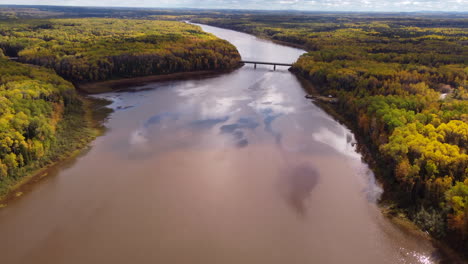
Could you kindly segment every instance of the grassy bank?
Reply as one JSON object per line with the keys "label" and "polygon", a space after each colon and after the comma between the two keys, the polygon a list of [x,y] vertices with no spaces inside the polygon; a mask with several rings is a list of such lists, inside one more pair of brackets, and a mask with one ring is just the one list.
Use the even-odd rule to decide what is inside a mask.
{"label": "grassy bank", "polygon": [[8,202],[19,197],[33,185],[49,175],[49,171],[53,168],[59,166],[65,161],[73,159],[89,146],[90,142],[103,133],[105,129],[102,123],[109,114],[111,110],[105,107],[109,102],[84,96],[78,96],[79,101],[78,105],[66,110],[64,117],[57,125],[56,137],[56,141],[50,149],[49,154],[34,163],[24,167],[20,170],[16,172],[16,177],[9,178],[0,185],[0,208],[7,206]]}

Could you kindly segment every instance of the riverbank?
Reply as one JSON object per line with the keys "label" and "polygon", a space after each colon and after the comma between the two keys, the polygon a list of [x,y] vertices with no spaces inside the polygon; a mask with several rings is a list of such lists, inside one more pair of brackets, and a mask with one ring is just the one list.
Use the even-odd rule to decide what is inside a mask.
{"label": "riverbank", "polygon": [[[6,207],[9,202],[20,197],[34,185],[39,182],[48,175],[50,171],[64,163],[74,159],[82,153],[96,137],[101,136],[105,129],[101,124],[112,110],[104,110],[104,107],[110,102],[94,98],[87,97],[86,94],[95,94],[126,90],[133,87],[149,83],[180,80],[185,80],[214,77],[231,72],[241,67],[241,63],[238,67],[228,70],[218,70],[174,73],[162,75],[156,75],[110,80],[104,81],[75,84],[76,89],[85,94],[78,96],[82,103],[82,113],[74,113],[70,116],[64,116],[63,127],[67,127],[56,140],[61,141],[66,141],[69,148],[59,150],[51,151],[52,153],[61,152],[59,154],[39,162],[45,166],[36,164],[25,169],[25,176],[6,184],[0,188],[0,208]],[[79,135],[69,141],[70,134]]]}
{"label": "riverbank", "polygon": [[[394,192],[390,186],[389,177],[385,177],[388,171],[383,170],[386,164],[381,164],[373,157],[378,157],[379,153],[365,140],[366,135],[362,134],[356,125],[348,119],[337,109],[336,104],[321,100],[314,100],[314,103],[330,115],[336,120],[350,129],[355,136],[357,143],[357,150],[362,155],[362,159],[367,163],[379,182],[383,186],[384,192],[378,204],[383,215],[399,228],[418,237],[431,241],[435,248],[439,249],[443,261],[440,263],[466,263],[466,260],[446,243],[433,237],[429,233],[424,231],[413,222],[402,209],[399,209],[394,198]],[[314,86],[311,82],[296,72],[292,71],[299,81],[306,92],[314,97],[324,97]]]}
{"label": "riverbank", "polygon": [[105,130],[102,123],[108,115],[111,110],[106,110],[105,106],[110,102],[104,100],[91,98],[84,95],[77,96],[81,102],[81,109],[71,111],[72,113],[64,116],[63,120],[60,121],[57,133],[57,142],[65,142],[65,144],[56,144],[66,146],[66,149],[57,147],[51,150],[52,155],[30,166],[25,168],[24,176],[6,183],[0,190],[0,208],[4,208],[11,202],[21,196],[46,177],[50,175],[50,172],[66,162],[74,159],[80,155],[89,145],[95,138],[103,134]]}
{"label": "riverbank", "polygon": [[79,90],[89,94],[95,94],[125,90],[129,87],[133,87],[147,84],[148,83],[169,81],[178,80],[187,80],[192,79],[214,77],[223,74],[231,72],[238,68],[242,66],[241,64],[237,67],[232,69],[226,70],[197,71],[191,72],[185,72],[175,73],[160,75],[154,75],[137,77],[125,78],[104,81],[84,83],[79,83],[75,85]]}
{"label": "riverbank", "polygon": [[295,48],[300,49],[307,50],[307,46],[306,48],[305,45],[297,44],[280,40],[270,38],[269,36],[256,34],[254,32],[244,31],[241,30],[234,27],[231,27],[214,23],[207,23],[204,21],[197,21],[196,19],[193,21],[189,21],[190,23],[199,24],[205,24],[210,26],[217,27],[234,31],[236,32],[245,33],[252,35],[258,38],[259,39],[272,42],[279,45]]}

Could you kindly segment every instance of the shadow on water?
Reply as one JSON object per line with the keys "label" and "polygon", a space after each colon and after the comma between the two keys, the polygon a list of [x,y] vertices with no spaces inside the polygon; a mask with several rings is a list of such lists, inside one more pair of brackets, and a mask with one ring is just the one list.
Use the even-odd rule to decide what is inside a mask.
{"label": "shadow on water", "polygon": [[284,172],[284,176],[283,181],[281,185],[285,188],[284,192],[284,196],[286,201],[295,212],[300,216],[305,216],[306,212],[306,205],[307,199],[310,195],[313,189],[315,188],[319,181],[319,174],[317,170],[308,164],[300,164],[300,165],[291,167]]}

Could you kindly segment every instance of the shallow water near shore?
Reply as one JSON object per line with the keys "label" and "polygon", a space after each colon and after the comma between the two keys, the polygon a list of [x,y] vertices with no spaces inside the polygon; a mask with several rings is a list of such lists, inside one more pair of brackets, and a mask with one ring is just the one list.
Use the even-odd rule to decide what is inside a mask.
{"label": "shallow water near shore", "polygon": [[[108,132],[94,142],[90,151],[57,171],[19,199],[0,211],[0,254],[4,263],[307,263],[438,263],[439,254],[430,241],[406,232],[394,225],[382,215],[376,203],[382,191],[375,181],[374,176],[355,149],[355,139],[350,131],[304,97],[305,93],[295,76],[284,67],[258,66],[247,65],[231,73],[206,79],[162,82],[136,87],[130,91],[103,94],[95,96],[111,100],[114,112],[106,124]],[[241,33],[203,25],[205,30],[229,41],[237,46],[244,60],[256,60],[292,63],[305,51],[282,46]]]}

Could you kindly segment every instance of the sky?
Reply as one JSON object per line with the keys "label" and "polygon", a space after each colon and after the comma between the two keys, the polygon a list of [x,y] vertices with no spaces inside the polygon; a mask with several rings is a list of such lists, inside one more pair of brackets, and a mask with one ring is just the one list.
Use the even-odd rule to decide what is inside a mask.
{"label": "sky", "polygon": [[150,7],[173,8],[179,7],[221,9],[254,9],[277,10],[299,10],[322,11],[373,11],[396,12],[427,11],[457,11],[468,12],[468,0],[365,0],[259,0],[255,1],[251,0],[121,0],[117,1],[113,0],[11,0],[0,0],[0,4],[35,5],[88,6],[109,6],[132,7]]}

